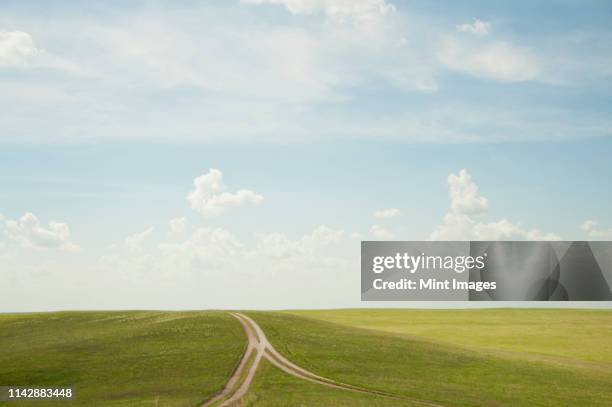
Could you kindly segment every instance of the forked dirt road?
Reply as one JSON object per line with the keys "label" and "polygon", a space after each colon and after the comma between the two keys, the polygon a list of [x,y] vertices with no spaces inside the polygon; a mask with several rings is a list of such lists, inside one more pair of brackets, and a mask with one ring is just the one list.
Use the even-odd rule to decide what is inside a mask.
{"label": "forked dirt road", "polygon": [[[248,340],[247,348],[238,366],[226,384],[223,390],[207,401],[200,407],[209,407],[223,399],[225,400],[219,404],[219,407],[226,407],[236,405],[247,394],[260,362],[264,358],[286,373],[304,380],[334,388],[380,396],[400,400],[404,400],[416,404],[433,407],[445,407],[438,404],[395,395],[379,391],[367,389],[335,381],[315,374],[294,364],[279,353],[270,343],[257,323],[247,316],[241,313],[232,313],[232,315],[240,321],[247,336]],[[253,352],[255,352],[255,357],[246,374],[247,364]],[[243,381],[238,383],[243,376]]]}

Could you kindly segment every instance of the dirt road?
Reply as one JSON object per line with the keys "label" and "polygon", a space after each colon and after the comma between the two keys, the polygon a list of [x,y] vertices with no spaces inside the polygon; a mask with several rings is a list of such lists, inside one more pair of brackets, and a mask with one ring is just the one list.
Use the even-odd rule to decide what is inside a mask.
{"label": "dirt road", "polygon": [[[202,407],[209,407],[223,399],[225,400],[219,404],[219,407],[227,407],[236,405],[245,396],[248,391],[260,362],[264,358],[286,373],[304,380],[334,388],[380,396],[394,399],[405,400],[415,404],[433,407],[443,407],[441,405],[399,396],[392,394],[363,388],[339,382],[323,377],[304,369],[288,360],[271,345],[261,327],[249,317],[241,313],[232,313],[232,315],[240,321],[247,336],[248,340],[247,348],[238,366],[222,391],[202,405]],[[247,363],[253,352],[255,352],[255,357],[245,377],[244,373],[247,368]],[[238,385],[239,379],[244,376],[244,380]]]}

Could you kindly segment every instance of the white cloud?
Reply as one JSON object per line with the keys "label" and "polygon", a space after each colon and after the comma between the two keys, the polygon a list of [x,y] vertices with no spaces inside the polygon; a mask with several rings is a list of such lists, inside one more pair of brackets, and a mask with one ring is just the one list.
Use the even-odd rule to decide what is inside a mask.
{"label": "white cloud", "polygon": [[350,238],[356,240],[362,240],[363,238],[363,234],[358,232],[354,232],[350,234]]}
{"label": "white cloud", "polygon": [[158,250],[154,250],[149,254],[158,264],[157,268],[164,273],[189,273],[193,271],[203,271],[207,273],[216,273],[221,272],[228,273],[238,270],[249,262],[244,259],[246,248],[232,233],[222,228],[197,228],[184,240],[177,242],[163,242],[158,246]]}
{"label": "white cloud", "polygon": [[257,243],[256,250],[257,252],[273,258],[289,258],[315,255],[317,251],[324,247],[339,243],[344,237],[344,232],[340,230],[336,230],[323,225],[317,227],[310,233],[297,240],[292,240],[284,234],[280,233],[261,234],[257,235]]}
{"label": "white cloud", "polygon": [[27,248],[54,249],[59,249],[69,251],[78,251],[80,247],[71,241],[70,230],[66,223],[54,221],[50,221],[48,227],[41,225],[38,219],[34,214],[27,212],[18,220],[6,220],[4,224],[6,236],[11,240],[17,243],[22,247]]}
{"label": "white cloud", "polygon": [[[37,48],[31,34],[23,31],[0,31],[0,68],[40,68],[64,72],[71,75],[91,78],[93,72],[86,72],[78,64],[42,49]],[[24,98],[31,104],[33,97],[52,102],[65,97],[65,90],[55,89],[54,83],[18,81],[4,84],[3,91],[13,96],[10,91],[13,86],[17,86],[19,90],[15,96]]]}
{"label": "white cloud", "polygon": [[389,209],[385,209],[379,210],[374,212],[373,216],[377,218],[391,218],[396,217],[401,215],[401,211],[399,209],[395,208],[387,208]]}
{"label": "white cloud", "polygon": [[580,229],[584,231],[589,232],[596,229],[599,225],[599,222],[592,220],[586,220],[580,227]]}
{"label": "white cloud", "polygon": [[390,230],[380,225],[376,224],[370,228],[370,232],[372,236],[376,239],[383,240],[390,240],[394,238],[395,234]]}
{"label": "white cloud", "polygon": [[592,220],[586,220],[580,227],[581,231],[582,230],[588,233],[589,239],[596,240],[608,240],[612,239],[612,229],[602,229],[598,221]]}
{"label": "white cloud", "polygon": [[530,49],[513,45],[507,42],[500,41],[487,43],[463,41],[450,37],[446,37],[441,42],[437,53],[439,61],[447,68],[476,76],[504,82],[522,82],[536,79],[541,71],[541,64],[539,60]]}
{"label": "white cloud", "polygon": [[152,234],[154,229],[153,227],[150,227],[145,230],[127,237],[124,242],[126,249],[134,251],[139,251],[144,249],[144,244]]}
{"label": "white cloud", "polygon": [[324,225],[321,225],[314,229],[310,234],[306,235],[302,238],[302,242],[309,247],[316,247],[325,246],[340,242],[344,236],[344,232],[340,230],[336,230]]}
{"label": "white cloud", "polygon": [[244,189],[233,192],[227,192],[223,180],[223,176],[221,171],[216,169],[210,169],[208,173],[201,175],[193,180],[194,190],[187,195],[187,200],[190,202],[191,208],[204,215],[214,216],[222,214],[226,208],[239,206],[247,204],[260,204],[264,200],[263,196],[252,191]]}
{"label": "white cloud", "polygon": [[456,30],[460,32],[470,33],[479,36],[485,36],[488,34],[490,27],[490,23],[476,18],[474,18],[474,22],[471,24],[467,23],[461,24],[456,26]]}
{"label": "white cloud", "polygon": [[445,215],[443,224],[437,227],[435,231],[431,233],[430,240],[560,240],[560,237],[553,233],[544,233],[537,229],[525,229],[520,224],[516,224],[505,219],[494,222],[480,222],[476,221],[468,215],[464,214],[450,212]]}
{"label": "white cloud", "polygon": [[443,223],[436,228],[430,235],[430,240],[561,240],[558,236],[552,233],[544,233],[537,229],[525,229],[520,224],[514,223],[506,219],[492,222],[481,222],[473,219],[472,215],[485,214],[488,209],[488,199],[479,195],[478,186],[472,181],[471,176],[466,170],[462,169],[457,176],[451,173],[448,177],[449,194],[451,201],[451,209],[444,217]]}
{"label": "white cloud", "polygon": [[171,219],[168,223],[169,227],[169,236],[172,238],[178,238],[183,237],[187,230],[187,221],[186,217],[182,217],[176,218]]}
{"label": "white cloud", "polygon": [[[358,266],[358,246],[346,240],[342,231],[325,226],[320,226],[295,240],[282,233],[270,233],[256,234],[254,238],[243,241],[224,228],[206,227],[197,228],[182,240],[168,239],[143,251],[134,251],[114,249],[97,260],[96,269],[108,279],[121,282],[121,287],[140,287],[148,284],[155,290],[163,288],[167,293],[186,292],[173,307],[183,306],[188,297],[193,297],[197,303],[212,307],[253,307],[304,306],[337,302],[339,297],[350,297],[351,293],[337,292],[338,283],[347,288],[347,277]],[[350,247],[350,256],[341,249]],[[159,304],[162,299],[158,298],[151,303]],[[313,304],[312,292],[318,295]]]}
{"label": "white cloud", "polygon": [[291,14],[322,14],[336,21],[343,22],[350,18],[360,22],[366,22],[383,17],[391,12],[395,11],[395,6],[386,2],[385,0],[241,0],[242,4],[260,5],[267,4],[284,6]]}
{"label": "white cloud", "polygon": [[454,212],[459,213],[474,214],[486,212],[488,209],[488,202],[487,198],[480,196],[478,186],[472,181],[471,176],[465,169],[461,169],[458,175],[450,173],[447,179],[449,190],[449,194],[451,201],[451,208]]}
{"label": "white cloud", "polygon": [[26,64],[28,60],[36,54],[37,50],[30,34],[22,31],[0,31],[0,66],[22,66]]}

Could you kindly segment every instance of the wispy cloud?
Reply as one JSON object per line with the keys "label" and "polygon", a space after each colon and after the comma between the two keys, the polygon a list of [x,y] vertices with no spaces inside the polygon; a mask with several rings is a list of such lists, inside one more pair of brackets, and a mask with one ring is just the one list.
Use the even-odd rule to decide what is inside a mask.
{"label": "wispy cloud", "polygon": [[584,231],[588,234],[589,239],[594,240],[608,240],[612,239],[612,228],[602,228],[598,221],[592,220],[586,220],[579,228]]}
{"label": "wispy cloud", "polygon": [[486,36],[489,32],[491,25],[489,22],[483,21],[475,17],[473,23],[467,23],[456,25],[456,31],[468,33],[480,36]]}
{"label": "wispy cloud", "polygon": [[507,42],[499,41],[483,43],[460,40],[450,36],[442,39],[438,54],[439,60],[447,68],[475,76],[505,82],[523,82],[537,79],[541,72],[541,63],[534,53],[529,48],[517,46]]}
{"label": "wispy cloud", "polygon": [[394,238],[395,234],[389,229],[383,226],[376,224],[375,224],[371,226],[370,231],[371,236],[375,239],[380,240],[390,240]]}
{"label": "wispy cloud", "polygon": [[342,23],[348,20],[354,20],[361,23],[379,19],[396,10],[394,5],[384,0],[241,0],[241,3],[252,5],[282,5],[293,14],[304,14],[311,15],[321,13],[333,20]]}
{"label": "wispy cloud", "polygon": [[389,208],[385,209],[382,209],[374,212],[373,216],[377,218],[393,218],[401,215],[401,211],[399,209],[395,208]]}
{"label": "wispy cloud", "polygon": [[[254,0],[214,6],[189,4],[177,8],[161,2],[149,7],[136,6],[120,17],[72,18],[58,8],[54,21],[41,25],[42,15],[13,15],[7,10],[6,19],[12,21],[10,30],[0,27],[0,98],[5,114],[0,117],[0,141],[63,142],[90,139],[121,139],[179,141],[254,141],[280,142],[320,139],[380,139],[407,142],[449,142],[500,141],[612,135],[611,119],[594,104],[587,122],[573,114],[576,92],[563,99],[563,87],[552,92],[554,100],[542,96],[536,104],[529,96],[538,85],[582,87],[584,82],[605,84],[610,81],[608,35],[566,33],[544,37],[521,35],[520,28],[508,25],[493,30],[491,22],[479,19],[454,25],[439,16],[419,13],[406,4],[380,0],[345,1],[341,0]],[[468,80],[475,81],[480,97],[454,97]],[[517,86],[513,100],[505,101],[506,86]],[[589,89],[585,89],[581,109],[587,109]],[[257,23],[265,15],[265,24]]]}

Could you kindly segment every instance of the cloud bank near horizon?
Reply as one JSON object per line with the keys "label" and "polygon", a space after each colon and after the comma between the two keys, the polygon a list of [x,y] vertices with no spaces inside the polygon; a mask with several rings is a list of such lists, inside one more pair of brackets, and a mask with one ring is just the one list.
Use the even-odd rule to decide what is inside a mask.
{"label": "cloud bank near horizon", "polygon": [[[157,304],[161,307],[171,305],[155,297],[162,288],[180,294],[178,298],[171,294],[172,307],[187,307],[195,301],[195,289],[199,290],[199,307],[239,307],[312,307],[312,293],[317,292],[317,307],[353,306],[358,304],[359,240],[378,240],[403,239],[393,229],[402,224],[401,206],[377,211],[374,216],[379,222],[366,231],[354,230],[348,225],[344,230],[318,225],[300,237],[294,238],[283,232],[253,232],[251,236],[239,236],[227,228],[189,222],[185,216],[169,219],[166,226],[152,225],[104,248],[78,245],[78,237],[72,236],[67,223],[51,221],[46,228],[33,213],[27,213],[17,221],[0,217],[0,226],[5,238],[0,240],[0,265],[11,273],[7,280],[42,288],[52,280],[62,281],[65,296],[24,303],[24,297],[13,295],[6,284],[6,310],[42,309],[45,302],[52,308],[103,308],[111,305],[106,298],[112,298],[112,307],[129,307],[138,304]],[[485,221],[490,203],[481,193],[468,171],[464,169],[448,175],[449,210],[428,238],[432,240],[560,240],[556,234],[527,228],[510,220]],[[224,190],[221,170],[210,169],[194,185],[208,192],[207,199]],[[592,238],[600,238],[608,234],[595,221],[588,220],[580,228]],[[222,211],[212,211],[219,217],[228,216]],[[94,264],[81,262],[93,256]],[[242,210],[236,205],[231,205],[234,210]],[[99,294],[91,295],[92,288]]]}

